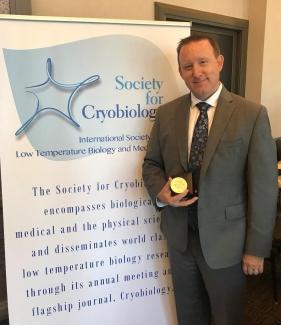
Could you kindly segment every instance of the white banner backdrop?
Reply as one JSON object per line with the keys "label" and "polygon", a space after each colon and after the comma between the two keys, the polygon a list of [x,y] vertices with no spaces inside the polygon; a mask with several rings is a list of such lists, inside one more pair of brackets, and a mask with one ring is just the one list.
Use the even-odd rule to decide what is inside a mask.
{"label": "white banner backdrop", "polygon": [[185,92],[185,86],[178,76],[177,68],[176,47],[179,40],[189,35],[190,24],[158,22],[51,19],[4,16],[0,20],[0,140],[6,262],[9,316],[11,325],[54,324],[104,325],[165,324],[176,324],[171,278],[165,239],[159,229],[160,218],[145,190],[141,176],[141,165],[157,107]]}

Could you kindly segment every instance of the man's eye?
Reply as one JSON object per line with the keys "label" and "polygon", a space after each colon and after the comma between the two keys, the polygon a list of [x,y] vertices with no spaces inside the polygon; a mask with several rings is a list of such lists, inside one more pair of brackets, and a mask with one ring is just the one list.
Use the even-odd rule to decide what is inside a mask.
{"label": "man's eye", "polygon": [[187,70],[191,70],[192,69],[192,65],[184,65],[184,69]]}
{"label": "man's eye", "polygon": [[201,66],[203,66],[207,65],[208,61],[206,60],[201,60],[200,63]]}

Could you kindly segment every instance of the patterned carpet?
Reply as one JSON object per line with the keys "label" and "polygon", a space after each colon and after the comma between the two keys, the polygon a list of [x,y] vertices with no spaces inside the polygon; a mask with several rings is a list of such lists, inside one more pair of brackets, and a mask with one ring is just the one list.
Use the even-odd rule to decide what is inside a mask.
{"label": "patterned carpet", "polygon": [[278,264],[280,267],[277,273],[278,279],[278,285],[279,303],[275,303],[273,297],[272,284],[271,269],[269,261],[265,261],[265,269],[263,274],[259,276],[255,277],[248,277],[247,286],[247,293],[246,316],[245,325],[281,325],[281,258],[279,258]]}

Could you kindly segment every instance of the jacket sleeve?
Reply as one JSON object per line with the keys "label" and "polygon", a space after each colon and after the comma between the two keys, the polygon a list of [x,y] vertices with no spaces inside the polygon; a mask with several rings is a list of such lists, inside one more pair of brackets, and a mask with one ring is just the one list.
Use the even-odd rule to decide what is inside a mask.
{"label": "jacket sleeve", "polygon": [[143,166],[143,175],[144,183],[148,191],[150,196],[156,205],[156,199],[157,195],[161,190],[167,181],[167,176],[166,178],[163,158],[161,153],[160,134],[160,123],[159,108],[158,110],[155,121],[151,132],[146,154],[144,159]]}
{"label": "jacket sleeve", "polygon": [[272,244],[272,237],[277,210],[277,193],[278,195],[277,172],[276,145],[271,135],[271,131],[268,117],[266,109],[262,107],[257,117],[251,137],[249,145],[246,174],[247,180],[248,209],[247,214],[247,230],[245,248],[245,253],[256,256],[265,257],[269,256]]}

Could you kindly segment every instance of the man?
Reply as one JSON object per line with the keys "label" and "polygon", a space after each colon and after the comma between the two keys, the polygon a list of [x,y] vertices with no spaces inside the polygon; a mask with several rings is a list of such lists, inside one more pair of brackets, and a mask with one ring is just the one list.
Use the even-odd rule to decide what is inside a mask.
{"label": "man", "polygon": [[[181,40],[178,46],[178,55],[179,73],[191,93],[181,97],[159,108],[152,132],[143,166],[144,181],[150,195],[161,212],[161,228],[167,238],[174,286],[178,321],[180,325],[201,325],[210,324],[212,318],[216,325],[242,325],[243,303],[245,284],[245,275],[257,275],[263,272],[264,257],[270,254],[272,235],[276,213],[277,184],[275,144],[272,138],[266,109],[227,91],[219,80],[224,60],[216,43],[213,39],[203,36],[192,36]],[[187,177],[191,172],[193,180],[193,197],[187,196],[188,191],[174,196],[170,189],[171,178],[178,176]]]}

